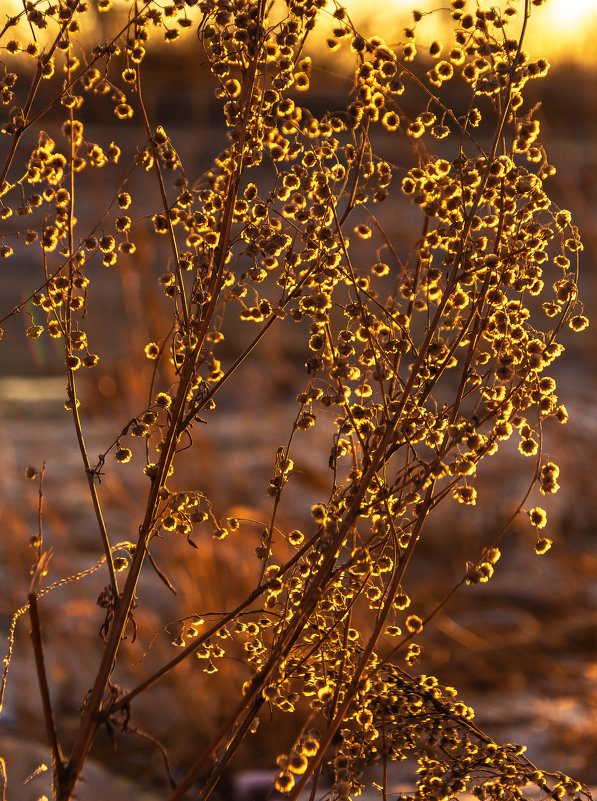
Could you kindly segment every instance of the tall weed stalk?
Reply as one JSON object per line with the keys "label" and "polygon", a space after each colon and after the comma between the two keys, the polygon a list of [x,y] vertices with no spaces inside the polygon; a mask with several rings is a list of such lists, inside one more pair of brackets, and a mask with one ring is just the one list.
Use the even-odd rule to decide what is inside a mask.
{"label": "tall weed stalk", "polygon": [[[240,662],[235,701],[210,742],[184,767],[175,762],[169,801],[192,797],[207,801],[263,715],[284,716],[295,742],[272,766],[274,787],[293,801],[304,792],[346,800],[366,787],[366,768],[384,765],[380,796],[387,799],[389,764],[412,765],[413,789],[404,798],[445,799],[468,790],[481,799],[521,798],[535,786],[552,799],[589,793],[572,779],[536,769],[519,746],[496,744],[475,725],[472,709],[434,677],[416,674],[420,634],[455,592],[490,579],[500,560],[500,540],[513,519],[525,515],[536,532],[536,554],[549,551],[545,510],[527,503],[533,488],[547,496],[558,491],[558,466],[542,454],[543,425],[568,418],[547,369],[563,350],[558,338],[565,325],[578,332],[588,325],[577,293],[579,236],[569,214],[552,203],[543,184],[555,172],[541,144],[537,109],[524,103],[525,84],[547,75],[549,64],[526,53],[523,36],[542,2],[526,0],[502,10],[460,0],[444,8],[447,44],[418,36],[425,16],[416,10],[398,45],[358,33],[341,3],[318,0],[176,0],[171,3],[61,0],[24,3],[0,32],[3,157],[1,171],[2,271],[19,270],[19,259],[40,265],[37,279],[24,300],[3,317],[25,316],[28,338],[54,337],[64,349],[67,409],[81,455],[106,583],[98,602],[105,612],[102,655],[72,742],[61,742],[45,666],[42,589],[51,554],[41,531],[34,539],[28,613],[57,801],[70,800],[101,727],[131,731],[138,697],[170,679],[183,661],[194,660],[193,682],[204,682],[216,696],[226,653]],[[185,489],[177,471],[181,451],[194,447],[196,464],[207,471],[204,452],[192,444],[198,429],[218,416],[222,388],[242,400],[244,363],[258,359],[262,341],[285,342],[301,340],[304,367],[267,491],[270,515],[259,523],[221,517],[204,484]],[[188,540],[190,569],[208,545],[237,537],[251,542],[253,584],[228,610],[201,622],[202,609],[185,609],[172,658],[136,687],[123,690],[112,680],[145,599],[138,579],[153,569],[169,584],[149,549],[155,540]],[[135,246],[150,239],[165,259],[155,285],[161,330],[129,366],[143,375],[140,359],[152,361],[147,405],[140,405],[94,464],[85,442],[86,402],[81,375],[113,357],[99,336],[85,331],[95,314],[109,335],[115,310],[93,306],[94,285],[118,280],[118,270],[145,270]],[[476,470],[512,437],[531,464],[529,488],[468,561],[452,590],[424,620],[405,588],[412,558],[438,505],[482,506],[486,499],[476,486]],[[197,93],[209,82],[222,114],[222,148],[207,172],[191,174],[179,154],[196,135],[154,116],[153,82],[173,59],[180,70],[196,68]],[[101,477],[133,458],[133,439],[144,441],[146,489],[143,515],[123,557],[103,511]],[[319,428],[328,477],[326,494],[307,510],[311,523],[288,528],[284,503],[293,480],[293,448]],[[323,85],[332,61],[347,76],[345,96],[332,96]],[[403,218],[413,234],[407,248],[396,231]],[[152,737],[159,737],[165,710],[156,709]],[[104,202],[103,212],[92,220],[88,206]],[[225,484],[229,465],[216,466]],[[268,416],[268,388],[260,401]]]}

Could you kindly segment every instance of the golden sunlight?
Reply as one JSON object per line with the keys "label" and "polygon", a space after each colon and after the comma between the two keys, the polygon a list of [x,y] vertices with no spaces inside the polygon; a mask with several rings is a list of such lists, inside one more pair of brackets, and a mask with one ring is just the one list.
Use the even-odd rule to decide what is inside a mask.
{"label": "golden sunlight", "polygon": [[[554,66],[565,61],[597,68],[597,0],[547,0],[540,6],[531,5],[531,22],[526,40],[526,47],[532,55],[541,55],[548,58]],[[449,11],[451,7],[447,0],[386,0],[382,3],[371,4],[371,0],[347,0],[344,4],[356,26],[367,35],[379,34],[380,30],[385,31],[386,41],[391,44],[401,39],[403,27],[412,24],[412,9],[420,10],[425,15],[418,28],[431,41],[435,38],[442,38],[449,23]],[[494,6],[499,8],[514,7],[519,15],[510,23],[510,35],[517,36],[520,29],[525,4],[524,0],[485,0],[479,4],[486,7]],[[0,17],[17,14],[23,10],[22,0],[0,0]],[[467,9],[474,10],[478,4],[472,0],[468,0]],[[24,23],[15,31],[24,36],[27,29]],[[116,5],[125,7],[127,0],[115,0]]]}
{"label": "golden sunlight", "polygon": [[[531,21],[526,42],[527,48],[534,54],[540,53],[555,63],[565,61],[597,66],[597,48],[594,43],[597,36],[597,3],[593,0],[547,0],[543,5],[531,7]],[[412,9],[418,9],[426,15],[420,24],[431,39],[442,34],[448,21],[448,4],[432,0],[387,0],[381,13],[376,6],[375,19],[370,17],[371,4],[362,0],[352,0],[346,4],[356,23],[374,26],[378,30],[382,28],[388,32],[388,36],[399,36],[404,25],[412,24]],[[520,29],[525,0],[514,0],[510,2],[501,1],[482,4],[487,6],[492,5],[501,8],[512,6],[518,10],[518,16],[511,25],[511,35],[516,35]],[[471,9],[475,7],[475,3],[469,2]]]}
{"label": "golden sunlight", "polygon": [[529,44],[535,51],[542,47],[546,48],[546,55],[554,60],[566,60],[595,65],[597,61],[597,49],[594,44],[597,33],[597,6],[594,0],[547,0],[546,4],[533,11],[533,24],[529,39]]}
{"label": "golden sunlight", "polygon": [[554,27],[572,29],[584,26],[592,15],[594,22],[597,9],[593,0],[575,0],[574,4],[566,0],[549,0],[544,7],[544,12]]}

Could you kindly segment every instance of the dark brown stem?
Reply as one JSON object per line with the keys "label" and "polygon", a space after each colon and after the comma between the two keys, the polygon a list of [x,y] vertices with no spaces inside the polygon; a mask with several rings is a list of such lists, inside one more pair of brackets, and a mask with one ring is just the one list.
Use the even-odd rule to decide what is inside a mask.
{"label": "dark brown stem", "polygon": [[172,222],[169,213],[169,206],[159,160],[159,155],[155,146],[141,88],[140,70],[137,70],[137,93],[142,116],[153,157],[155,174],[158,184],[164,212],[168,227],[168,232],[173,259],[175,267],[176,282],[181,301],[184,327],[188,345],[190,345],[190,333],[191,335],[189,312],[177,244]]}
{"label": "dark brown stem", "polygon": [[28,597],[31,628],[31,637],[35,660],[38,683],[40,691],[47,736],[50,747],[54,769],[53,774],[55,787],[60,788],[65,776],[65,769],[61,747],[59,743],[46,673],[42,635],[37,599],[41,581],[47,569],[51,556],[51,550],[43,553],[39,560],[31,581]]}
{"label": "dark brown stem", "polygon": [[83,433],[81,421],[78,409],[78,404],[74,374],[73,370],[67,367],[68,395],[74,426],[92,503],[102,542],[107,564],[110,582],[114,600],[118,599],[119,593],[110,542],[101,507],[97,488],[95,483],[96,475],[90,463]]}

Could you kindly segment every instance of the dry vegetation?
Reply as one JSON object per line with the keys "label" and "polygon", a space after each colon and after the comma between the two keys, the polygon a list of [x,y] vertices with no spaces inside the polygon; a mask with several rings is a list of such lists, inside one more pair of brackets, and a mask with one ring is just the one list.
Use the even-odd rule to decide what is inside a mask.
{"label": "dry vegetation", "polygon": [[[403,800],[444,799],[471,793],[480,799],[591,797],[586,787],[560,773],[537,768],[517,743],[498,744],[477,725],[472,708],[422,666],[443,668],[442,643],[425,639],[436,622],[443,633],[455,633],[446,609],[473,612],[482,586],[516,577],[521,546],[541,561],[553,545],[545,508],[559,488],[558,439],[553,430],[568,420],[551,368],[569,337],[589,325],[577,290],[581,239],[568,211],[557,206],[543,187],[555,172],[541,143],[537,106],[524,101],[525,86],[547,75],[549,64],[526,53],[523,37],[542,1],[515,3],[502,12],[457,0],[443,11],[453,28],[447,43],[419,41],[419,12],[397,46],[358,33],[340,3],[221,0],[117,3],[70,0],[27,4],[1,31],[3,123],[0,253],[10,289],[22,272],[29,283],[23,300],[3,311],[4,348],[15,348],[23,327],[34,346],[58,346],[66,384],[64,407],[50,423],[43,454],[23,421],[19,441],[29,455],[30,497],[6,481],[3,511],[15,545],[3,549],[3,572],[14,609],[1,692],[31,729],[45,727],[57,801],[87,792],[80,779],[91,753],[115,773],[142,772],[146,785],[167,801],[230,794],[231,771],[255,764],[272,768],[272,786],[293,801],[303,794],[345,801],[366,791],[386,800],[399,773]],[[161,47],[181,48],[188,69],[191,32],[199,79],[210,84],[227,129],[207,168],[192,136],[160,117],[154,80]],[[504,687],[498,653],[520,646],[506,624],[483,668],[483,623],[471,623],[463,657],[450,658],[452,682],[480,659],[484,686]],[[317,68],[312,36],[352,72],[345,93],[324,107],[308,93]],[[31,672],[14,669],[9,659],[29,646],[39,692],[32,693]],[[72,446],[64,445],[64,417],[69,417]],[[29,519],[14,506],[23,504],[36,511]],[[210,157],[217,148],[198,132]],[[176,75],[167,88],[176,103]]]}

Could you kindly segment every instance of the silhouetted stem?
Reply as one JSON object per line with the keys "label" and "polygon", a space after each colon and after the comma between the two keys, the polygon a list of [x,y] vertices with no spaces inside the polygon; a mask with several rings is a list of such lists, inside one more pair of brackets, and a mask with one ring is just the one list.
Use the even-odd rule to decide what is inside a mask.
{"label": "silhouetted stem", "polygon": [[28,597],[31,628],[31,637],[35,660],[36,670],[43,708],[43,715],[54,768],[53,777],[55,787],[60,787],[65,775],[63,756],[58,738],[47,678],[45,664],[42,634],[37,601],[37,597],[41,580],[47,569],[51,556],[51,550],[42,554],[31,581]]}

